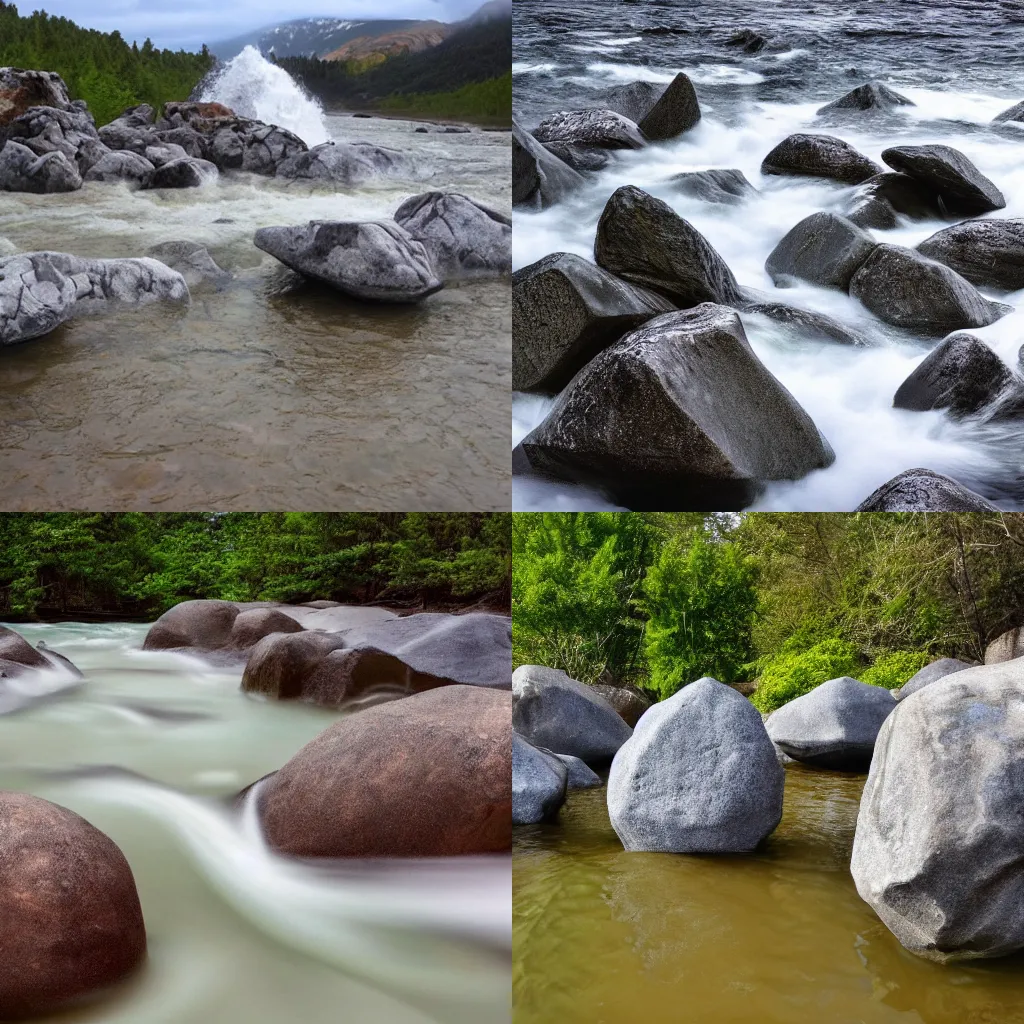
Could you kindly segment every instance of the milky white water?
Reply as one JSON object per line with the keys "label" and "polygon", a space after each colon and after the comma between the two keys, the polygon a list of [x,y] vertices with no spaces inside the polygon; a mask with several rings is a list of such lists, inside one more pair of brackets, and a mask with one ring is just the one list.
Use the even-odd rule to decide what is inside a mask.
{"label": "milky white water", "polygon": [[231,806],[237,791],[277,768],[338,717],[336,712],[251,698],[239,692],[241,669],[211,668],[195,658],[139,650],[147,626],[130,624],[16,625],[33,644],[41,640],[70,657],[85,674],[85,682],[15,714],[0,715],[0,788],[27,791],[74,809],[112,837],[129,859],[139,890],[149,938],[149,965],[111,1001],[61,1020],[95,1024],[238,1024],[365,1022],[375,1024],[486,1024],[507,1020],[510,979],[511,877],[508,857],[456,858],[447,861],[334,863],[318,866],[279,859],[266,851],[252,816]]}

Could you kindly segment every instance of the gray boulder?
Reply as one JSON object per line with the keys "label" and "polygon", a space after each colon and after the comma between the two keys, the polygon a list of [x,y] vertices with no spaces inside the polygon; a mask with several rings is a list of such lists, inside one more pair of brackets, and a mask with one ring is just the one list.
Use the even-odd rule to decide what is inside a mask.
{"label": "gray boulder", "polygon": [[146,187],[151,189],[168,188],[186,188],[199,187],[216,182],[219,176],[217,168],[211,161],[187,157],[172,160],[155,169],[151,175]]}
{"label": "gray boulder", "polygon": [[986,665],[996,664],[1024,657],[1024,629],[1016,627],[999,636],[986,647],[984,661]]}
{"label": "gray boulder", "polygon": [[821,684],[809,692],[789,702],[770,715],[766,723],[767,732],[776,746],[793,759],[815,767],[844,771],[866,771],[870,765],[877,735],[882,724],[896,706],[895,697],[886,689],[866,684],[850,677],[841,677]]}
{"label": "gray boulder", "polygon": [[739,302],[739,288],[735,278],[723,259],[703,236],[662,201],[634,186],[624,186],[617,189],[608,200],[599,220],[595,244],[595,258],[598,265],[633,284],[659,292],[680,307],[691,307],[707,301],[729,305]]}
{"label": "gray boulder", "polygon": [[671,140],[693,128],[699,121],[701,117],[700,107],[693,84],[685,73],[679,72],[674,79],[639,123],[639,129],[644,138],[652,142]]}
{"label": "gray boulder", "polygon": [[765,267],[777,286],[785,286],[794,279],[802,279],[819,285],[847,290],[854,274],[866,260],[877,244],[870,235],[845,218],[832,213],[818,212],[799,222],[781,240],[767,258]]}
{"label": "gray boulder", "polygon": [[633,732],[610,705],[583,683],[574,680],[561,671],[540,666],[520,666],[512,674],[514,731],[535,745],[559,754],[571,754],[588,763],[600,763],[608,761]]}
{"label": "gray boulder", "polygon": [[873,80],[854,89],[838,99],[820,108],[817,112],[820,115],[836,112],[879,110],[891,110],[901,106],[914,106],[914,102],[881,82]]}
{"label": "gray boulder", "polygon": [[208,283],[220,290],[231,280],[231,274],[221,269],[212,258],[206,247],[194,242],[176,240],[158,244],[147,249],[147,255],[158,260],[182,275],[190,289]]}
{"label": "gray boulder", "polygon": [[982,497],[948,477],[923,468],[915,468],[900,473],[877,489],[856,508],[856,512],[959,511],[997,511],[996,507]]}
{"label": "gray boulder", "polygon": [[604,149],[642,149],[646,143],[637,125],[629,119],[610,110],[594,109],[584,109],[573,111],[560,111],[546,117],[534,131],[532,136],[540,143],[566,143],[581,147]]}
{"label": "gray boulder", "polygon": [[1007,205],[1001,192],[966,156],[957,150],[943,145],[893,147],[883,151],[882,158],[890,167],[922,182],[934,189],[940,194],[948,210],[968,214],[982,213],[1003,208]]}
{"label": "gray boulder", "polygon": [[950,267],[973,284],[1014,291],[1024,288],[1024,218],[1012,219],[989,219],[971,220],[943,229],[919,244],[916,249],[926,256]]}
{"label": "gray boulder", "polygon": [[299,273],[324,282],[357,299],[394,303],[416,302],[440,290],[444,284],[432,268],[426,249],[398,225],[387,221],[365,223],[312,221],[306,225],[264,228],[256,231],[255,245]]}
{"label": "gray boulder", "polygon": [[597,683],[591,685],[594,690],[611,704],[628,725],[634,727],[641,717],[651,705],[649,701],[634,690],[621,686]]}
{"label": "gray boulder", "polygon": [[1024,735],[1020,722],[1024,662],[966,669],[901,701],[879,733],[876,756],[862,794],[850,868],[858,891],[904,947],[924,958],[942,962],[1000,956],[1024,947],[1024,870],[1024,833],[1018,825],[1024,794]]}
{"label": "gray boulder", "polygon": [[[941,218],[944,214],[944,208],[938,192],[929,185],[904,174],[890,171],[878,174],[866,180],[855,192],[847,212],[847,217],[862,227],[875,226],[885,230],[898,225],[898,214],[913,220]],[[866,223],[872,220],[877,223]]]}
{"label": "gray boulder", "polygon": [[75,159],[80,175],[84,176],[96,163],[114,151],[97,139],[85,139],[78,148]]}
{"label": "gray boulder", "polygon": [[1024,100],[999,113],[993,120],[993,123],[1002,123],[1010,121],[1024,121]]}
{"label": "gray boulder", "polygon": [[573,169],[581,173],[593,173],[603,169],[610,163],[611,158],[608,150],[587,147],[564,142],[543,143],[543,148]]}
{"label": "gray boulder", "polygon": [[156,131],[142,139],[137,144],[142,145],[143,150],[150,145],[156,144],[163,145],[176,145],[181,147],[187,155],[197,159],[206,159],[207,147],[207,140],[198,132],[192,128],[186,126],[177,128]]}
{"label": "gray boulder", "polygon": [[112,151],[100,158],[83,176],[83,181],[96,182],[112,182],[121,181],[141,187],[146,184],[154,171],[154,166],[149,160],[130,151]]}
{"label": "gray boulder", "polygon": [[942,658],[930,663],[921,669],[904,684],[896,695],[898,701],[902,701],[922,688],[956,673],[972,667],[970,664],[953,658]]}
{"label": "gray boulder", "polygon": [[851,279],[849,293],[858,299],[876,316],[883,321],[921,334],[942,336],[951,331],[988,326],[1010,311],[1010,307],[986,299],[966,280],[950,268],[911,249],[883,243],[876,246]]}
{"label": "gray boulder", "polygon": [[576,171],[546,149],[513,118],[512,145],[512,194],[513,206],[521,206],[539,210],[552,206],[583,186],[586,180]]}
{"label": "gray boulder", "polygon": [[782,816],[784,773],[757,711],[747,699],[715,679],[704,678],[683,687],[670,698],[655,705],[641,719],[632,737],[623,745],[613,760],[608,782],[607,800],[611,823],[627,851],[652,851],[686,853],[740,853],[752,851],[776,828]]}
{"label": "gray boulder", "polygon": [[564,754],[555,754],[565,767],[567,772],[567,786],[569,790],[578,789],[597,788],[603,785],[601,777],[595,772],[581,759],[572,755]]}
{"label": "gray boulder", "polygon": [[173,161],[187,158],[191,155],[181,146],[174,143],[157,142],[146,146],[143,154],[148,161],[156,167],[161,167]]}
{"label": "gray boulder", "polygon": [[164,141],[173,141],[189,149],[180,138],[169,134],[172,130],[184,128],[201,136],[204,157],[222,170],[236,169],[265,176],[274,176],[278,167],[287,160],[308,150],[307,146],[299,137],[279,126],[269,125],[257,120],[243,117],[218,115],[213,117],[197,116],[183,113],[185,104],[167,104],[168,115],[156,123],[156,130]]}
{"label": "gray boulder", "polygon": [[669,179],[675,189],[682,194],[711,203],[726,205],[739,205],[748,199],[760,195],[739,169],[711,169],[697,172],[682,172]]}
{"label": "gray boulder", "polygon": [[599,94],[600,101],[595,106],[614,111],[638,123],[647,115],[666,90],[666,85],[644,81],[635,81],[630,83],[609,88]]}
{"label": "gray boulder", "polygon": [[498,275],[511,273],[511,218],[461,194],[432,191],[408,199],[396,211],[395,220],[411,237],[422,244],[436,273],[445,281]]}
{"label": "gray boulder", "polygon": [[567,789],[568,771],[564,763],[555,755],[532,745],[513,731],[512,740],[512,821],[514,825],[534,824],[554,817],[565,801]]}
{"label": "gray boulder", "polygon": [[513,387],[517,390],[554,393],[560,390],[599,352],[642,323],[674,308],[668,300],[657,294],[631,285],[578,256],[565,253],[555,253],[514,273],[512,291]]}
{"label": "gray boulder", "polygon": [[858,184],[881,172],[882,168],[841,139],[826,135],[797,133],[788,137],[778,144],[763,160],[761,170],[764,175],[799,175],[825,178],[847,184]]}
{"label": "gray boulder", "polygon": [[61,152],[55,150],[39,157],[29,148],[11,139],[0,151],[0,191],[21,192],[41,194],[58,193],[75,191],[81,188],[82,180],[76,164]]}
{"label": "gray boulder", "polygon": [[737,313],[711,303],[657,317],[598,354],[568,385],[545,420],[522,441],[523,456],[536,473],[605,488],[621,503],[634,508],[723,511],[740,509],[751,502],[768,480],[797,479],[834,461],[834,454],[804,410],[750,349]]}
{"label": "gray boulder", "polygon": [[275,177],[330,182],[353,186],[395,175],[412,175],[414,171],[412,162],[403,152],[365,142],[349,142],[343,143],[327,142],[302,152],[297,152],[276,164]]}

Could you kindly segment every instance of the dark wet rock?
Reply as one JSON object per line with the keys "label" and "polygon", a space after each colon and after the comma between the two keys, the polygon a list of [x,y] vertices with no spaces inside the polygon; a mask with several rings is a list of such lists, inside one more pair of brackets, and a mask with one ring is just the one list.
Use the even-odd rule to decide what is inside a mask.
{"label": "dark wet rock", "polygon": [[895,395],[893,405],[897,408],[919,411],[944,409],[956,416],[972,415],[994,405],[1012,388],[1024,393],[1024,381],[1011,371],[995,352],[981,340],[965,332],[958,332],[948,336],[919,364],[900,386]]}
{"label": "dark wet rock", "polygon": [[70,810],[28,794],[0,791],[0,947],[4,954],[4,969],[0,976],[0,1017],[7,1020],[48,1015],[95,998],[139,969],[146,957],[146,931],[132,871],[120,850],[107,836]]}
{"label": "dark wet rock", "polygon": [[838,99],[820,108],[817,113],[821,115],[834,112],[847,111],[889,110],[902,106],[915,106],[911,100],[879,81],[871,81],[857,87]]}
{"label": "dark wet rock", "polygon": [[872,196],[855,197],[846,209],[845,215],[848,220],[859,227],[867,229],[889,230],[899,226],[899,219],[893,207],[884,199]]}
{"label": "dark wet rock", "polygon": [[358,857],[439,856],[508,852],[511,847],[512,811],[512,752],[511,697],[510,693],[458,685],[440,688],[370,707],[341,719],[304,747],[258,789],[258,811],[268,843],[277,853],[299,857]]}
{"label": "dark wet rock", "polygon": [[742,29],[734,32],[725,40],[725,45],[741,49],[745,52],[753,54],[761,52],[768,44],[768,38],[759,32],[749,29]]}
{"label": "dark wet rock", "polygon": [[44,335],[77,313],[96,313],[119,307],[144,305],[156,301],[189,303],[189,291],[182,276],[153,259],[88,260],[57,252],[20,253],[0,260],[0,345],[16,343]]}
{"label": "dark wet rock", "polygon": [[924,468],[915,468],[903,472],[881,486],[860,504],[855,511],[862,512],[951,511],[997,511],[996,507],[980,496],[947,477]]}
{"label": "dark wet rock", "polygon": [[611,705],[584,683],[572,679],[562,671],[541,666],[526,665],[518,667],[513,674],[513,723],[515,731],[533,744],[559,754],[571,754],[590,764],[608,762],[633,732]]}
{"label": "dark wet rock", "polygon": [[531,745],[517,733],[512,734],[512,825],[533,824],[553,818],[565,801],[568,781],[568,771],[566,766],[556,755]]}
{"label": "dark wet rock", "polygon": [[601,777],[595,772],[581,759],[572,755],[560,754],[554,755],[567,769],[567,790],[595,788],[603,785]]}
{"label": "dark wet rock", "polygon": [[46,669],[51,667],[52,663],[46,656],[31,645],[22,635],[7,627],[0,626],[0,660],[34,669]]}
{"label": "dark wet rock", "polygon": [[4,127],[33,107],[47,107],[71,111],[72,106],[66,85],[60,75],[52,72],[5,67],[0,69],[0,128]]}
{"label": "dark wet rock", "polygon": [[512,197],[514,206],[523,206],[539,210],[547,208],[559,202],[584,185],[585,179],[576,171],[551,153],[513,119],[512,146]]}
{"label": "dark wet rock", "polygon": [[630,83],[610,88],[599,94],[600,102],[594,105],[611,110],[628,118],[638,124],[650,111],[666,90],[666,85],[644,81],[635,81]]}
{"label": "dark wet rock", "polygon": [[145,146],[144,157],[156,167],[161,167],[173,161],[187,158],[191,155],[182,146],[172,143],[160,142]]}
{"label": "dark wet rock", "polygon": [[783,140],[764,159],[761,168],[762,174],[777,175],[799,175],[825,178],[847,184],[859,184],[880,173],[883,169],[842,140],[828,135],[812,134],[794,134]]}
{"label": "dark wet rock", "polygon": [[675,189],[682,194],[716,204],[737,205],[760,194],[738,169],[712,169],[698,172],[682,172],[669,179]]}
{"label": "dark wet rock", "polygon": [[578,256],[565,253],[555,253],[515,273],[513,277],[513,388],[525,391],[558,392],[596,354],[631,330],[655,316],[673,309],[672,304],[661,295],[633,286]]}
{"label": "dark wet rock", "polygon": [[919,252],[950,267],[973,284],[1014,291],[1024,288],[1024,219],[981,219],[967,221],[941,230],[916,246]]}
{"label": "dark wet rock", "polygon": [[609,777],[607,799],[611,823],[627,851],[655,851],[685,853],[741,853],[753,851],[780,823],[783,805],[784,773],[757,711],[747,699],[715,679],[704,678],[686,685],[670,698],[651,707],[638,724],[633,735],[616,754]]}
{"label": "dark wet rock", "polygon": [[850,677],[841,677],[821,684],[809,692],[789,702],[770,715],[766,723],[768,735],[786,755],[811,766],[842,771],[868,771],[880,726],[897,705],[893,695],[886,689],[866,684]]}
{"label": "dark wet rock", "polygon": [[882,159],[895,170],[904,173],[934,189],[939,193],[948,210],[968,214],[982,213],[1004,208],[1007,203],[997,187],[977,169],[967,157],[956,149],[942,145],[892,147],[882,152]]}
{"label": "dark wet rock", "polygon": [[[890,227],[897,225],[895,213],[915,220],[939,218],[944,215],[942,203],[938,192],[928,184],[901,173],[893,172],[884,172],[870,178],[861,185],[854,195],[851,211],[864,206],[867,210],[882,211],[887,207],[893,211],[892,222],[879,226]],[[847,216],[858,222],[851,214]]]}
{"label": "dark wet rock", "polygon": [[921,669],[904,684],[896,695],[898,701],[902,701],[922,688],[956,673],[972,667],[970,664],[954,658],[942,658],[930,663]]}
{"label": "dark wet rock", "polygon": [[820,285],[847,290],[854,274],[866,260],[877,244],[870,235],[845,218],[828,212],[817,212],[799,222],[781,240],[767,258],[765,267],[777,286],[787,286],[794,278]]}
{"label": "dark wet rock", "polygon": [[665,141],[675,138],[691,129],[699,122],[701,115],[699,103],[692,82],[685,73],[679,72],[653,106],[639,123],[639,129],[644,138],[652,142]]}
{"label": "dark wet rock", "polygon": [[634,727],[639,719],[651,705],[648,700],[628,687],[597,683],[591,687],[609,703],[630,727]]}
{"label": "dark wet rock", "polygon": [[405,201],[395,213],[395,221],[414,239],[422,244],[436,273],[445,281],[507,274],[511,274],[511,244],[512,226],[510,217],[461,194],[432,191],[415,196]]}
{"label": "dark wet rock", "polygon": [[999,636],[986,647],[984,661],[985,665],[997,664],[1013,660],[1024,656],[1024,629],[1016,627]]}
{"label": "dark wet rock", "polygon": [[306,151],[297,152],[277,163],[274,174],[281,178],[330,182],[352,186],[392,176],[414,174],[414,168],[411,159],[399,150],[377,146],[368,142],[327,142]]}
{"label": "dark wet rock", "polygon": [[206,248],[198,243],[176,240],[158,244],[147,250],[147,255],[163,263],[183,276],[190,289],[196,288],[207,282],[220,290],[231,280],[231,275],[218,266]]}
{"label": "dark wet rock", "polygon": [[736,511],[751,502],[769,480],[797,479],[834,461],[834,454],[804,410],[752,352],[736,312],[710,303],[695,309],[658,316],[600,353],[572,380],[545,420],[522,441],[523,454],[535,473],[606,488],[618,502],[632,508]]}
{"label": "dark wet rock", "polygon": [[218,175],[217,167],[209,161],[187,157],[169,161],[154,170],[146,187],[153,189],[166,188],[186,188],[199,187],[216,182]]}
{"label": "dark wet rock", "polygon": [[1018,824],[1024,792],[1024,779],[1018,766],[1024,761],[1024,735],[1019,724],[1024,663],[1018,662],[972,667],[901,701],[880,731],[874,760],[862,794],[850,867],[858,892],[902,944],[917,955],[940,962],[1001,956],[1024,948],[1024,920],[1018,910],[1024,898],[1024,873],[1020,871],[1022,838]]}
{"label": "dark wet rock", "polygon": [[96,182],[113,182],[122,181],[140,187],[147,183],[154,171],[154,165],[148,160],[134,153],[126,151],[112,151],[93,164],[83,176],[83,181]]}
{"label": "dark wet rock", "polygon": [[723,259],[704,237],[665,203],[634,186],[624,186],[617,189],[606,203],[598,224],[595,246],[595,258],[598,265],[633,284],[659,292],[681,307],[691,307],[706,301],[732,305],[739,300],[739,289],[735,278]]}
{"label": "dark wet rock", "polygon": [[1024,121],[1024,100],[1001,112],[993,120],[994,123],[1001,123],[1009,121]]}
{"label": "dark wet rock", "polygon": [[867,343],[864,337],[836,319],[818,312],[767,299],[761,294],[752,289],[743,289],[744,296],[747,301],[739,307],[741,312],[748,314],[758,314],[791,328],[800,334],[813,340],[825,339],[842,344],[859,346]]}
{"label": "dark wet rock", "polygon": [[637,125],[629,119],[610,110],[593,108],[574,111],[560,111],[548,116],[533,132],[534,139],[543,144],[559,142],[584,147],[603,149],[639,149],[644,147],[645,140]]}
{"label": "dark wet rock", "polygon": [[396,303],[416,302],[440,290],[444,284],[434,271],[424,247],[394,222],[339,222],[311,221],[306,225],[262,228],[255,233],[255,245],[299,273],[320,280],[353,297],[365,300]]}
{"label": "dark wet rock", "polygon": [[56,151],[39,156],[26,146],[11,140],[0,151],[0,191],[21,192],[43,194],[77,191],[82,185],[82,179],[74,161],[67,158],[63,153]]}
{"label": "dark wet rock", "polygon": [[882,243],[878,244],[851,279],[849,291],[880,319],[893,325],[928,335],[943,335],[951,331],[988,326],[1010,311],[1010,307],[986,299],[966,280],[953,270],[910,249]]}
{"label": "dark wet rock", "polygon": [[609,151],[602,149],[598,149],[562,142],[544,143],[546,150],[573,169],[581,173],[593,173],[604,169],[610,161]]}

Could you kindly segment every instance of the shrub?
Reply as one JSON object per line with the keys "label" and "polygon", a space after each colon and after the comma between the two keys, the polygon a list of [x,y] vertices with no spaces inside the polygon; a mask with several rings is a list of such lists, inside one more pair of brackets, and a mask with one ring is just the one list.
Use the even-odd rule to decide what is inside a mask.
{"label": "shrub", "polygon": [[810,691],[822,683],[844,675],[857,676],[861,668],[861,661],[856,647],[847,641],[833,638],[819,642],[808,649],[800,652],[790,651],[778,655],[763,665],[757,689],[751,699],[761,712],[773,711],[790,701]]}
{"label": "shrub", "polygon": [[902,686],[918,671],[932,660],[933,656],[927,652],[919,651],[895,651],[885,652],[877,657],[874,664],[860,676],[862,682],[890,689]]}

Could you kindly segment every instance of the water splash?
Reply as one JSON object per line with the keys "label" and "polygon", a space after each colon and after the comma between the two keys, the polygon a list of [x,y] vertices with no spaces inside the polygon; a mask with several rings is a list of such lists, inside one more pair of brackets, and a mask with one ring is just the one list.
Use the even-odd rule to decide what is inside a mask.
{"label": "water splash", "polygon": [[307,94],[297,82],[282,68],[269,62],[255,47],[248,45],[211,77],[198,98],[203,102],[220,102],[240,115],[283,127],[297,135],[311,147],[330,140],[325,123],[323,110],[318,101]]}

